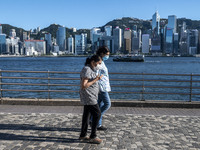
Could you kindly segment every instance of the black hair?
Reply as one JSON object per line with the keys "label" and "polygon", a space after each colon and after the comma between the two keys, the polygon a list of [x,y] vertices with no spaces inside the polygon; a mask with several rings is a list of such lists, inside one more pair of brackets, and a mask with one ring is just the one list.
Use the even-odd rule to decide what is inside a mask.
{"label": "black hair", "polygon": [[109,47],[103,46],[101,47],[99,47],[99,48],[96,52],[97,55],[101,57],[102,57],[102,54],[104,54],[104,55],[108,53],[109,52],[110,52],[108,48]]}
{"label": "black hair", "polygon": [[85,66],[91,63],[91,61],[98,62],[101,60],[101,57],[97,55],[93,55],[93,56],[87,58],[85,64]]}

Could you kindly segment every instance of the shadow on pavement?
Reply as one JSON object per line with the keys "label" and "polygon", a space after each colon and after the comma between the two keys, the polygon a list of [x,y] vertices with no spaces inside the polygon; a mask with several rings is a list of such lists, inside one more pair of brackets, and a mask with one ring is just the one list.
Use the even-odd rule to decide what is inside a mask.
{"label": "shadow on pavement", "polygon": [[47,131],[70,131],[79,132],[82,130],[79,128],[67,128],[51,127],[41,127],[33,125],[27,124],[0,124],[0,130],[32,130]]}
{"label": "shadow on pavement", "polygon": [[82,143],[82,141],[78,140],[79,139],[69,138],[64,138],[54,137],[50,137],[46,136],[48,137],[33,136],[29,136],[19,135],[4,133],[0,133],[0,140],[8,140],[10,141],[15,140],[30,141],[48,142],[54,142],[69,143]]}

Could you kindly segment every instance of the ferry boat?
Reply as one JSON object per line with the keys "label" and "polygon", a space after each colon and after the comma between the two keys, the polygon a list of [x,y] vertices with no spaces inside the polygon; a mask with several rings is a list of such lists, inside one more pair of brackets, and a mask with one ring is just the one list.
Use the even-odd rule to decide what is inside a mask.
{"label": "ferry boat", "polygon": [[113,61],[126,62],[144,62],[145,58],[145,56],[143,55],[121,55],[117,56],[114,56]]}

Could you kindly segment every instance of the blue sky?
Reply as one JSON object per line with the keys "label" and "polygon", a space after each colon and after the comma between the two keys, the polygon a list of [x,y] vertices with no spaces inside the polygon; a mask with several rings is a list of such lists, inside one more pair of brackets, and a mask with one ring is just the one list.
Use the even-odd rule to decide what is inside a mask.
{"label": "blue sky", "polygon": [[19,27],[23,28],[26,30],[33,29],[39,26],[41,29],[47,27],[51,24],[56,23],[62,25],[69,28],[74,27],[78,29],[97,27],[102,26],[113,19],[125,17],[133,17],[143,19],[151,19],[153,14],[157,9],[162,19],[163,18],[167,18],[169,14],[170,15],[175,15],[179,18],[186,17],[195,20],[200,20],[200,0],[0,0],[0,24],[8,24]]}

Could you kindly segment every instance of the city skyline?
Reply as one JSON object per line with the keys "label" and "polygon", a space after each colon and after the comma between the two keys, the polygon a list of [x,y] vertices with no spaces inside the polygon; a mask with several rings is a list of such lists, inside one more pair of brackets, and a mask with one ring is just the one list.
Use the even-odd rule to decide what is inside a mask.
{"label": "city skyline", "polygon": [[37,0],[33,1],[27,1],[23,0],[17,1],[11,0],[9,1],[1,1],[0,18],[0,24],[8,24],[22,28],[26,30],[34,29],[39,26],[41,29],[46,27],[54,23],[62,25],[69,28],[73,27],[79,29],[88,29],[105,25],[108,22],[115,19],[125,17],[131,17],[140,19],[149,20],[152,18],[152,14],[156,11],[158,11],[161,18],[166,18],[170,15],[175,15],[179,18],[186,18],[194,20],[200,20],[200,16],[198,16],[198,4],[200,4],[200,1],[196,0],[184,1],[176,0],[178,1],[168,0],[167,2],[156,0],[149,1],[147,0],[136,1],[134,0],[125,0],[121,1],[117,0],[108,0],[110,1],[103,0],[100,2],[92,0],[83,1],[79,0],[71,1],[59,0],[56,5],[55,0],[45,0],[41,1]]}

